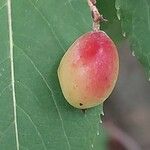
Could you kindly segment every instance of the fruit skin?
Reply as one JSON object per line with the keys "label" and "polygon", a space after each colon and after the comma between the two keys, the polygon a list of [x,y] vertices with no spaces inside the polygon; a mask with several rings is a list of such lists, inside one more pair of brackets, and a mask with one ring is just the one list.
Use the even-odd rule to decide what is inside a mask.
{"label": "fruit skin", "polygon": [[106,100],[113,90],[117,80],[119,68],[119,59],[117,49],[113,42],[104,31],[92,31],[83,35],[76,40],[68,50],[63,57],[60,63],[58,70],[58,76],[61,88],[64,96],[68,102],[73,106],[80,109],[84,109],[88,108],[93,107],[100,104]]}

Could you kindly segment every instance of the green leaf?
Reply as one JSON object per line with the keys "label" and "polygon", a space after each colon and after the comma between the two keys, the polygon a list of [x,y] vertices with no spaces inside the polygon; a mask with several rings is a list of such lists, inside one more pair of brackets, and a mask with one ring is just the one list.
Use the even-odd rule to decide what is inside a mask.
{"label": "green leaf", "polygon": [[57,69],[62,56],[74,40],[87,31],[91,30],[91,15],[86,1],[76,0],[57,0],[1,0],[0,3],[0,55],[0,150],[58,150],[62,149],[67,150],[89,150],[95,147],[94,142],[95,137],[99,131],[100,125],[100,114],[102,111],[102,105],[94,108],[87,110],[85,114],[80,110],[73,108],[65,101],[60,88],[57,75]]}
{"label": "green leaf", "polygon": [[120,21],[118,19],[116,13],[115,4],[115,0],[97,0],[97,6],[100,12],[103,16],[105,18],[109,21],[105,22],[102,22],[101,25],[101,29],[105,31],[113,40],[116,44],[119,44],[123,39],[121,27]]}
{"label": "green leaf", "polygon": [[121,24],[124,35],[125,35],[129,38],[130,44],[131,42],[132,55],[137,57],[137,58],[143,66],[150,81],[150,1],[148,0],[116,0],[116,4],[117,14],[118,18],[121,19]]}

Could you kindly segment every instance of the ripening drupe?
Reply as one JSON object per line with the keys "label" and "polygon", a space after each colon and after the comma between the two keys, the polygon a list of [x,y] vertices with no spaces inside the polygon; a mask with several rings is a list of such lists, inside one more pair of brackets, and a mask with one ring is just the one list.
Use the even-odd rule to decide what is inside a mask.
{"label": "ripening drupe", "polygon": [[68,103],[75,107],[80,109],[84,109],[96,106],[100,104],[106,100],[113,90],[117,80],[119,68],[119,61],[117,49],[115,45],[108,35],[103,31],[92,31],[85,34],[78,38],[71,46],[67,51],[63,57],[60,63],[58,70],[58,76],[61,88],[64,96]]}

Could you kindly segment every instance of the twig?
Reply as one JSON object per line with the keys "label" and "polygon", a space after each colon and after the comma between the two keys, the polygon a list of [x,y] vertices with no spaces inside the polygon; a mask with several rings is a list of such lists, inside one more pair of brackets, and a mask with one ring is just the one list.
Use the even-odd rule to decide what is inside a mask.
{"label": "twig", "polygon": [[103,18],[103,17],[98,10],[96,6],[96,0],[87,0],[89,6],[92,14],[93,22],[93,30],[95,31],[99,31],[100,29],[100,22],[103,21],[107,21],[107,20]]}

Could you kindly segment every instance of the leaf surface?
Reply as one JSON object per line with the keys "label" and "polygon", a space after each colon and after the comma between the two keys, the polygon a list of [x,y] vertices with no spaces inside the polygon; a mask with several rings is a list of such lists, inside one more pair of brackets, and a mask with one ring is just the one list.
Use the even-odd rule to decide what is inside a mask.
{"label": "leaf surface", "polygon": [[91,21],[89,9],[86,1],[74,0],[57,0],[59,1],[51,0],[0,0],[0,40],[1,38],[0,45],[0,150],[58,150],[62,149],[67,150],[89,150],[94,147],[94,141],[99,131],[100,114],[102,111],[102,106],[100,106],[87,110],[85,114],[80,110],[74,108],[65,101],[60,88],[57,75],[57,68],[62,57],[74,40],[84,33],[91,30]]}
{"label": "leaf surface", "polygon": [[116,0],[116,6],[118,18],[121,20],[121,24],[123,32],[123,35],[128,37],[131,44],[132,54],[132,55],[137,57],[137,58],[143,66],[149,79],[150,79],[150,1],[148,0]]}

